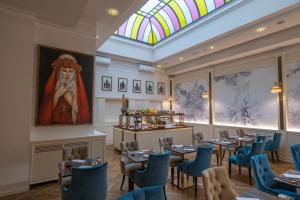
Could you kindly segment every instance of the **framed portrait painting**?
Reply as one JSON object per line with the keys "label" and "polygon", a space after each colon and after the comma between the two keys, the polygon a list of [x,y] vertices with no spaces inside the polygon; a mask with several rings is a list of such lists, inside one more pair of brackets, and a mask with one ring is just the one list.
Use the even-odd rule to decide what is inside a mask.
{"label": "framed portrait painting", "polygon": [[165,95],[165,83],[158,82],[157,86],[158,94]]}
{"label": "framed portrait painting", "polygon": [[128,81],[127,78],[118,78],[118,91],[121,92],[127,92],[127,85]]}
{"label": "framed portrait painting", "polygon": [[152,81],[146,81],[146,93],[149,94],[154,94],[154,82]]}
{"label": "framed portrait painting", "polygon": [[38,67],[37,80],[36,118],[36,125],[64,125],[87,124],[92,124],[92,115],[93,107],[92,109],[94,66],[94,56],[76,52],[50,47],[38,45],[38,58],[37,63]]}
{"label": "framed portrait painting", "polygon": [[133,80],[133,93],[141,93],[141,80]]}
{"label": "framed portrait painting", "polygon": [[102,90],[105,91],[112,91],[112,77],[110,76],[102,76]]}

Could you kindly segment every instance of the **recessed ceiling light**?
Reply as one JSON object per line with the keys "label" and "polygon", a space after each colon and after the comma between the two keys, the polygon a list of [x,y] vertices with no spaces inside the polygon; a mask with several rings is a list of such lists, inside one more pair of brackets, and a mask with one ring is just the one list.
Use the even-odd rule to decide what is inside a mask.
{"label": "recessed ceiling light", "polygon": [[119,15],[119,10],[115,8],[108,8],[107,10],[107,14],[112,15],[110,16],[115,16]]}
{"label": "recessed ceiling light", "polygon": [[214,46],[210,46],[210,48],[212,51],[215,47]]}
{"label": "recessed ceiling light", "polygon": [[96,39],[99,39],[99,35],[96,35]]}
{"label": "recessed ceiling light", "polygon": [[267,28],[265,27],[260,27],[256,29],[255,32],[260,33],[264,32],[264,30],[265,32]]}
{"label": "recessed ceiling light", "polygon": [[157,67],[160,68],[161,68],[161,65],[158,64]]}
{"label": "recessed ceiling light", "polygon": [[183,57],[179,57],[179,60],[183,60]]}

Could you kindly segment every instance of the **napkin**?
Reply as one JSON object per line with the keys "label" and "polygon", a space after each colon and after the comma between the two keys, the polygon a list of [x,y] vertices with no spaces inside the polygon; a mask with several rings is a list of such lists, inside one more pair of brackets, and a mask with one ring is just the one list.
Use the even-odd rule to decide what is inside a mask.
{"label": "napkin", "polygon": [[254,198],[242,197],[235,197],[235,200],[260,200],[258,198]]}
{"label": "napkin", "polygon": [[284,173],[283,176],[287,178],[291,178],[300,179],[300,175],[292,174]]}

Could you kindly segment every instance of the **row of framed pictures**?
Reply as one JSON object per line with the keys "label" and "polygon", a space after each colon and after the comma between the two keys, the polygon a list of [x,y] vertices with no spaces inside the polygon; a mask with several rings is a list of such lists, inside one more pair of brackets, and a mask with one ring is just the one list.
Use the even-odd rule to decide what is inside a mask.
{"label": "row of framed pictures", "polygon": [[[110,76],[102,76],[102,90],[105,91],[112,91],[112,77]],[[118,91],[121,92],[127,92],[128,80],[127,78],[118,78]],[[142,91],[142,81],[140,80],[133,80],[133,93],[141,93]],[[147,95],[148,94],[154,94],[154,82],[152,81],[146,81],[145,90]],[[157,94],[165,95],[165,83],[159,82],[157,84]]]}

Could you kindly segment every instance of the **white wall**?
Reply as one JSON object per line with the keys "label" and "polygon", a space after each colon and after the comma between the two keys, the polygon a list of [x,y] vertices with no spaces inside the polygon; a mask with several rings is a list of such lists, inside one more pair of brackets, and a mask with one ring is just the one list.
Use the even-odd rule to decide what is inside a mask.
{"label": "white wall", "polygon": [[[35,23],[35,33],[34,42],[35,46],[38,44],[53,47],[84,53],[88,54],[95,55],[96,51],[96,38],[91,36],[96,33],[91,32],[87,34],[82,33],[82,32],[79,28],[75,29],[67,29],[63,27],[58,27],[41,23]],[[67,126],[52,126],[36,127],[34,126],[35,110],[35,101],[32,101],[32,119],[31,138],[46,138],[54,134],[58,136],[72,136],[83,135],[88,133],[93,129],[93,125]],[[37,67],[35,63],[34,72],[35,78],[37,73]],[[34,79],[34,87],[36,87],[36,79]],[[34,90],[33,98],[35,99],[36,95]],[[36,54],[34,56],[36,63]]]}
{"label": "white wall", "polygon": [[[261,69],[267,67],[273,67],[277,70],[277,56],[282,56],[283,64],[283,87],[286,88],[287,83],[285,79],[287,71],[287,62],[286,55],[300,51],[300,44],[267,52],[262,54],[240,59],[230,62],[220,64],[202,69],[192,71],[175,76],[174,81],[174,85],[179,82],[188,82],[196,77],[200,79],[208,76],[208,72],[212,72],[212,103],[213,101],[212,109],[213,119],[215,114],[215,104],[218,99],[216,99],[216,92],[223,93],[223,96],[235,96],[231,93],[224,93],[224,91],[219,91],[215,90],[214,77],[223,74],[227,74],[245,70],[245,71],[250,70]],[[291,156],[289,148],[291,144],[300,144],[300,131],[291,132],[285,126],[284,130],[276,130],[277,120],[279,124],[279,102],[277,102],[275,108],[267,112],[276,112],[276,114],[269,116],[276,121],[274,128],[259,126],[261,127],[249,127],[244,129],[250,133],[262,133],[271,135],[275,132],[282,132],[282,136],[279,154],[281,160],[291,161]],[[214,120],[214,124],[189,124],[194,126],[194,130],[204,133],[205,138],[219,138],[219,130],[228,130],[230,134],[235,135],[236,131],[238,125],[229,124],[219,125],[218,126]],[[284,100],[284,115],[287,116],[287,103],[288,97],[286,91],[283,92]],[[274,77],[277,79],[277,71],[275,74],[269,73],[266,80],[259,80],[259,82],[263,81],[262,85],[266,85],[267,78]],[[267,103],[270,99],[265,98],[263,103]],[[252,95],[259,95],[259,93],[255,93]],[[254,84],[257,88],[260,85]],[[268,88],[265,92],[270,92]],[[271,89],[271,85],[267,87]],[[276,93],[271,95],[277,95]]]}
{"label": "white wall", "polygon": [[[169,91],[168,90],[168,78],[164,71],[157,69],[154,73],[150,73],[138,72],[138,64],[134,62],[120,60],[116,59],[112,59],[111,63],[108,67],[97,63],[95,70],[95,112],[94,116],[96,129],[103,132],[107,134],[107,143],[112,143],[112,135],[113,125],[118,125],[118,117],[121,112],[121,99],[123,93],[129,100],[129,109],[151,108],[162,109],[162,102],[167,99]],[[101,87],[102,83],[102,76],[113,76],[112,91],[102,91]],[[118,92],[118,78],[127,78],[128,80],[127,92]],[[146,81],[154,81],[154,94],[146,94],[145,87]],[[141,80],[141,93],[133,93],[133,79],[137,80]],[[157,94],[157,82],[161,82],[165,83],[166,90],[164,95]]]}
{"label": "white wall", "polygon": [[0,109],[1,111],[0,118],[0,195],[23,191],[28,189],[29,171],[29,148],[32,98],[33,82],[33,65],[34,59],[33,55],[34,49],[34,17],[13,12],[1,8],[0,5],[0,58],[1,62],[0,75],[0,84],[1,98]]}
{"label": "white wall", "polygon": [[29,186],[30,148],[30,139],[35,138],[41,138],[45,139],[51,135],[61,137],[75,135],[84,135],[89,133],[94,130],[94,125],[76,126],[60,126],[34,127],[35,110],[37,66],[36,46],[39,44],[95,55],[96,45],[95,30],[95,24],[91,20],[85,26],[81,20],[76,28],[65,28],[39,22],[33,14],[24,12],[20,10],[16,11],[9,8],[3,7],[0,3],[0,53],[1,67],[0,80],[1,98],[0,131],[1,135],[0,144],[0,196],[28,190]]}

